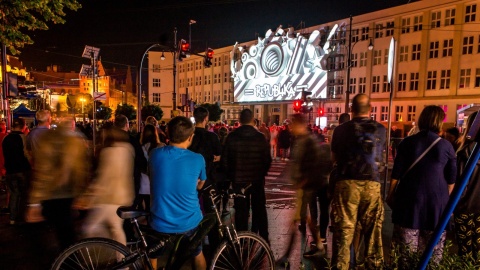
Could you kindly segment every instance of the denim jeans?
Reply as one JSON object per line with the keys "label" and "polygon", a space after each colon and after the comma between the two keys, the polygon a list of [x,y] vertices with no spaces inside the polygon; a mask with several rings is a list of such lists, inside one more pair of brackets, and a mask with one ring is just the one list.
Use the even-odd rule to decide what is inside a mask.
{"label": "denim jeans", "polygon": [[13,174],[6,174],[6,182],[10,195],[9,207],[10,211],[10,220],[15,221],[23,221],[26,206],[27,198],[27,173],[17,173]]}

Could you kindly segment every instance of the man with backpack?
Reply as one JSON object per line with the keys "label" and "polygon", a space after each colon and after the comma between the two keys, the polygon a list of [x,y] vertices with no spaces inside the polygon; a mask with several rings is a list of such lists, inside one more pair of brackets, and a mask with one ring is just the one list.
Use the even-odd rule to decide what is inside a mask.
{"label": "man with backpack", "polygon": [[365,269],[379,269],[383,264],[382,231],[382,225],[384,217],[384,209],[381,195],[380,172],[383,160],[383,152],[385,145],[386,130],[384,126],[370,118],[371,105],[368,96],[359,93],[352,101],[352,120],[337,127],[332,135],[332,158],[338,167],[332,183],[335,185],[332,204],[334,235],[336,250],[334,266],[340,270],[349,269],[350,259],[350,249],[355,232],[356,226],[360,226],[361,232],[365,238]]}

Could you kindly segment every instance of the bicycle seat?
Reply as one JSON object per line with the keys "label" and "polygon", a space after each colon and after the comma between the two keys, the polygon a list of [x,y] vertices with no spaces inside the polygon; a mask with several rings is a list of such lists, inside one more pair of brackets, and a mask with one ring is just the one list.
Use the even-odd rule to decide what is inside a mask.
{"label": "bicycle seat", "polygon": [[128,206],[122,206],[118,208],[116,212],[119,217],[123,219],[128,219],[137,218],[141,216],[145,216],[149,215],[149,212],[135,210]]}

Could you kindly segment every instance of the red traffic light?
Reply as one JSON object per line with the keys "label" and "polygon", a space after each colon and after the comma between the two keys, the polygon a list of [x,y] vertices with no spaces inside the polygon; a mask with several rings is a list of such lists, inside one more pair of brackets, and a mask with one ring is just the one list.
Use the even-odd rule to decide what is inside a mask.
{"label": "red traffic light", "polygon": [[209,48],[208,48],[206,53],[206,57],[210,59],[212,59],[214,54],[214,53],[213,49]]}
{"label": "red traffic light", "polygon": [[293,104],[293,107],[294,111],[299,112],[301,109],[303,102],[304,101],[299,100],[295,100]]}
{"label": "red traffic light", "polygon": [[186,41],[182,40],[181,49],[182,52],[187,52],[189,49],[189,45],[190,47],[189,43],[186,43]]}
{"label": "red traffic light", "polygon": [[318,115],[319,117],[323,117],[325,114],[324,108],[319,108],[318,111]]}

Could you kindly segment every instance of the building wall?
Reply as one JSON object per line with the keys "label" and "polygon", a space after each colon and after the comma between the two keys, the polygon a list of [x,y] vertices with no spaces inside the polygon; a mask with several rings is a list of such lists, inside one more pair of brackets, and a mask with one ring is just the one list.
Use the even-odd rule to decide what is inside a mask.
{"label": "building wall", "polygon": [[[417,2],[353,17],[352,64],[350,82],[351,97],[362,91],[372,98],[372,118],[385,122],[390,116],[395,123],[410,125],[416,120],[424,107],[428,105],[441,105],[447,113],[446,122],[453,123],[456,119],[456,110],[464,104],[480,103],[480,33],[478,26],[480,22],[480,0],[423,0]],[[237,104],[233,103],[229,55],[233,46],[216,49],[211,68],[204,68],[201,57],[193,56],[178,64],[178,72],[177,81],[179,97],[188,88],[191,97],[197,104],[219,102],[226,111],[225,119],[235,119],[239,110],[246,107],[253,109],[258,118],[270,123],[279,117],[281,123],[293,110],[290,102],[274,104]],[[324,107],[329,123],[336,124],[339,115],[345,111],[345,94],[347,90],[346,66],[347,68],[349,18],[297,30],[300,33],[309,33],[315,30],[331,29],[335,24],[339,24],[339,38],[331,56],[339,55],[344,66],[339,70],[329,70],[329,78],[332,82],[325,91],[337,91],[335,95],[328,95],[327,99],[314,100],[314,113],[320,107]],[[393,79],[394,102],[392,109],[388,110],[389,87],[386,78],[387,74],[388,50],[392,36],[396,41]],[[149,86],[149,94],[163,91],[171,93],[173,78],[171,69],[155,74],[149,70],[149,80],[156,76],[168,84],[170,90],[166,90],[163,85],[159,89]],[[171,56],[167,55],[165,63],[160,62],[160,53],[156,53],[155,57],[150,57],[150,62],[171,67]],[[171,106],[171,97],[164,101],[162,92],[162,106]],[[239,46],[248,46],[256,41],[246,41]],[[374,46],[372,50],[367,49],[370,43]],[[337,79],[335,85],[332,79]]]}

